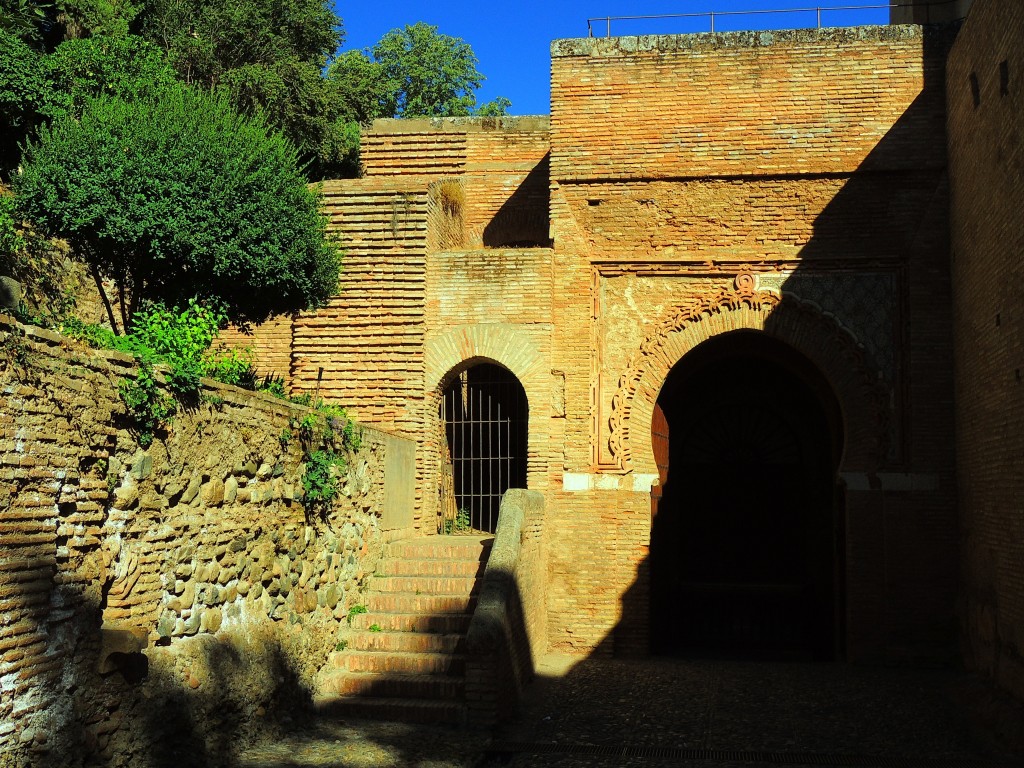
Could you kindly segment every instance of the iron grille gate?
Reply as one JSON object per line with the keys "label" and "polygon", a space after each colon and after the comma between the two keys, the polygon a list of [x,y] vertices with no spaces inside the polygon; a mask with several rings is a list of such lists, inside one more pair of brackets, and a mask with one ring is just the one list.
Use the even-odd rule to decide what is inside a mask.
{"label": "iron grille gate", "polygon": [[458,517],[453,525],[442,524],[442,532],[464,529],[467,524],[476,530],[495,532],[501,495],[511,487],[526,488],[528,407],[524,390],[512,373],[498,365],[484,363],[471,367],[457,376],[444,390],[440,415],[451,459],[450,471]]}

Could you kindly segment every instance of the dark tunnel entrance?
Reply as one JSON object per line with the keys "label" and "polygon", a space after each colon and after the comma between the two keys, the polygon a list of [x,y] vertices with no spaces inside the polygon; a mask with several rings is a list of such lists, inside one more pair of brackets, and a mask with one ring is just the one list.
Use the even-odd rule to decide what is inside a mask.
{"label": "dark tunnel entrance", "polygon": [[652,497],[651,580],[651,642],[654,653],[758,659],[826,660],[842,657],[842,503],[836,488],[836,474],[843,443],[841,412],[830,387],[813,364],[789,346],[761,332],[741,331],[716,337],[693,349],[672,369],[658,397],[652,431],[662,484]]}

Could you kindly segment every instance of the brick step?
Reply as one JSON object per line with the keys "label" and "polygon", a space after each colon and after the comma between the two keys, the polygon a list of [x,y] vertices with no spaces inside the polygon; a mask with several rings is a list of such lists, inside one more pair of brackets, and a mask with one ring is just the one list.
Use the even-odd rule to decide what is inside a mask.
{"label": "brick step", "polygon": [[361,614],[353,616],[350,625],[353,630],[365,630],[375,623],[384,631],[394,631],[431,634],[443,634],[466,633],[472,616],[465,613],[445,613],[437,614],[421,613],[383,612],[372,614]]}
{"label": "brick step", "polygon": [[419,575],[415,576],[384,576],[376,575],[368,585],[369,589],[375,592],[398,593],[413,595],[469,595],[474,589],[476,585],[476,577],[452,577]]}
{"label": "brick step", "polygon": [[413,699],[396,699],[334,696],[321,696],[314,701],[315,708],[324,714],[337,715],[345,717],[413,723],[438,723],[461,725],[465,722],[465,708],[463,704],[451,701],[436,701]]}
{"label": "brick step", "polygon": [[454,653],[461,650],[464,643],[464,635],[455,633],[449,634],[421,633],[406,631],[385,631],[359,631],[348,634],[348,649],[352,651],[413,652],[438,653]]}
{"label": "brick step", "polygon": [[465,613],[470,612],[475,606],[477,597],[469,595],[436,595],[375,592],[368,592],[365,596],[365,604],[369,613],[421,613],[426,614]]}
{"label": "brick step", "polygon": [[346,651],[332,653],[328,661],[329,666],[351,672],[386,674],[427,675],[463,675],[465,670],[465,657],[459,654],[435,653],[388,653],[376,651]]}
{"label": "brick step", "polygon": [[442,675],[383,675],[367,673],[357,673],[328,669],[321,674],[319,682],[320,690],[325,694],[334,694],[342,696],[356,696],[380,698],[397,698],[444,700],[462,700],[465,693],[465,678]]}
{"label": "brick step", "polygon": [[391,557],[406,559],[473,559],[477,560],[485,559],[493,540],[493,536],[437,536],[426,536],[392,542],[388,547],[386,554]]}
{"label": "brick step", "polygon": [[486,563],[473,560],[457,560],[422,558],[413,559],[383,558],[378,563],[377,576],[440,576],[476,578],[482,574]]}

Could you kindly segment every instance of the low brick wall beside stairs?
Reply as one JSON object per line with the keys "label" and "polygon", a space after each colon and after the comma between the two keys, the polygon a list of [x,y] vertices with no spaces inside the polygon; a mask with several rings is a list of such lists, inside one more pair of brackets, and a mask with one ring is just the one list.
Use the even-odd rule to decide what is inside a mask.
{"label": "low brick wall beside stairs", "polygon": [[546,648],[546,556],[543,538],[544,497],[540,492],[511,488],[502,498],[494,543],[483,576],[479,600],[468,631],[466,649],[466,686],[467,716],[469,724],[482,727],[490,726],[515,714],[525,685],[532,679],[538,657]]}

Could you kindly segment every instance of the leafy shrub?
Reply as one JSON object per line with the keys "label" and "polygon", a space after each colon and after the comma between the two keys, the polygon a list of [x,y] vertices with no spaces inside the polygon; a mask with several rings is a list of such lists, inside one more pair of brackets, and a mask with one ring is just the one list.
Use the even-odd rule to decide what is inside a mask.
{"label": "leafy shrub", "polygon": [[136,312],[147,302],[182,306],[193,295],[203,304],[218,304],[232,321],[259,321],[275,313],[320,305],[337,289],[339,256],[336,244],[327,234],[318,193],[308,187],[299,169],[295,147],[268,128],[262,117],[237,115],[225,98],[175,83],[154,88],[151,93],[131,99],[105,96],[85,100],[80,118],[64,113],[39,129],[38,139],[26,144],[20,173],[12,179],[19,209],[43,234],[67,239],[76,255],[102,276],[112,279],[127,299],[119,322],[130,331]]}
{"label": "leafy shrub", "polygon": [[139,359],[138,371],[135,379],[123,379],[118,386],[119,393],[134,424],[139,445],[144,448],[148,447],[153,441],[156,429],[176,411],[175,402],[161,390],[156,380],[151,360]]}
{"label": "leafy shrub", "polygon": [[456,533],[463,533],[471,530],[471,520],[469,510],[465,508],[460,508],[454,519],[445,519],[443,526],[443,534],[448,535]]}
{"label": "leafy shrub", "polygon": [[164,378],[168,389],[179,399],[194,400],[199,393],[201,377],[209,377],[238,386],[255,380],[251,350],[219,350],[211,353],[210,348],[224,320],[223,313],[190,300],[185,308],[167,308],[157,304],[149,304],[137,312],[133,334],[121,335],[101,326],[83,323],[74,316],[65,320],[63,326],[65,335],[82,340],[94,347],[117,350],[134,356],[139,364],[139,373],[134,381],[126,380],[118,387],[127,409],[136,426],[140,441],[150,444],[155,429],[175,411],[174,402],[158,391],[153,365],[165,364]]}
{"label": "leafy shrub", "polygon": [[207,354],[205,361],[205,376],[221,382],[251,390],[258,388],[254,353],[250,348],[240,349],[229,348],[212,351]]}
{"label": "leafy shrub", "polygon": [[281,399],[287,398],[283,376],[267,374],[261,382],[256,382],[255,388],[259,391],[265,392]]}
{"label": "leafy shrub", "polygon": [[[297,431],[304,453],[303,499],[307,512],[324,513],[339,493],[338,478],[347,466],[346,453],[359,450],[361,443],[361,435],[356,426],[348,417],[343,408],[317,399],[315,407],[298,419],[292,419],[289,426]],[[307,395],[303,398],[307,401],[313,399]]]}
{"label": "leafy shrub", "polygon": [[4,264],[12,255],[21,251],[26,244],[17,224],[14,201],[11,196],[0,193],[0,265]]}
{"label": "leafy shrub", "polygon": [[302,480],[304,495],[304,502],[308,508],[320,509],[332,502],[338,493],[338,475],[347,467],[344,457],[330,450],[316,450],[306,455]]}

